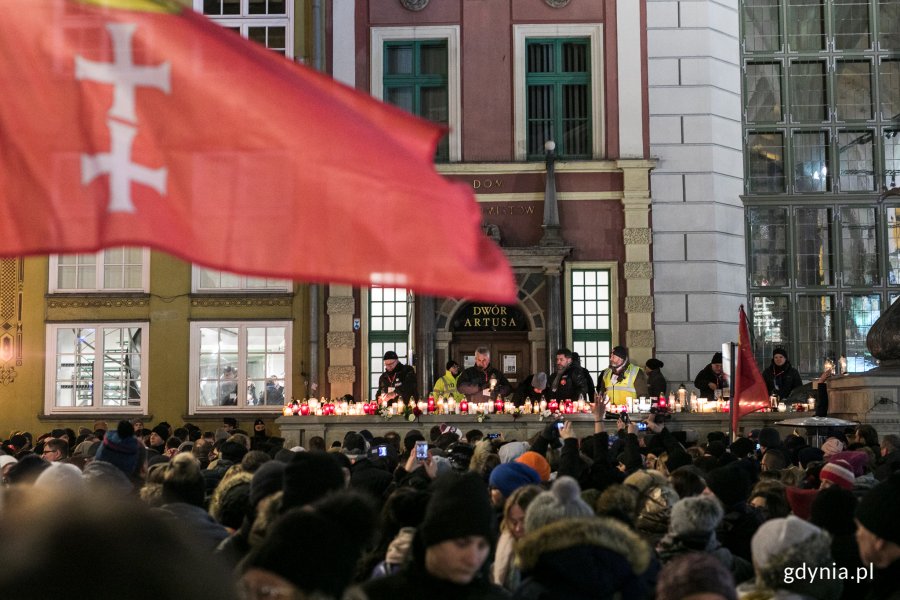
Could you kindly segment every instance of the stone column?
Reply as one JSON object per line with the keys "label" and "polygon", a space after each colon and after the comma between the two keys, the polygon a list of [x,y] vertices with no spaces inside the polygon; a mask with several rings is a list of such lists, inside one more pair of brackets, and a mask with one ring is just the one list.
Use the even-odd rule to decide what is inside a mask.
{"label": "stone column", "polygon": [[435,301],[433,296],[420,296],[418,304],[421,315],[420,321],[422,329],[422,345],[418,352],[419,360],[416,366],[421,394],[426,395],[433,387],[435,372],[435,354],[436,350],[435,335]]}
{"label": "stone column", "polygon": [[649,171],[656,165],[653,161],[637,160],[618,160],[617,165],[624,174],[623,201],[625,228],[623,233],[625,248],[624,276],[625,280],[625,309],[627,324],[624,341],[629,349],[629,358],[634,364],[641,365],[654,354],[655,339],[653,324],[654,306],[652,292],[653,273],[651,255]]}
{"label": "stone column", "polygon": [[[355,303],[350,285],[329,285],[329,296],[327,302],[327,311],[329,318],[329,326],[326,335],[326,343],[329,357],[327,374],[329,385],[329,390],[321,389],[315,396],[325,395],[333,398],[353,393],[353,389],[357,368],[353,361],[353,356],[357,334],[353,329],[353,320],[355,312]],[[363,390],[363,396],[367,396],[367,390]]]}
{"label": "stone column", "polygon": [[554,268],[546,267],[545,272],[548,302],[547,307],[546,330],[546,335],[548,352],[554,352],[563,346],[562,327],[561,284],[561,276],[559,267]]}

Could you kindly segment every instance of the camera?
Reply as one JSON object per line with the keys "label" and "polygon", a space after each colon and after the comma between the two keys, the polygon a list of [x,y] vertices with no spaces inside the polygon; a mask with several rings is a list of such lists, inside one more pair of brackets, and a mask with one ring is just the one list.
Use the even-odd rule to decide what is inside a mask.
{"label": "camera", "polygon": [[499,439],[500,435],[500,433],[488,433],[486,437],[491,440],[498,439]]}
{"label": "camera", "polygon": [[416,459],[420,461],[428,460],[428,442],[424,441],[416,441],[415,453]]}
{"label": "camera", "polygon": [[559,420],[556,424],[557,429],[560,430],[564,427],[565,423],[563,420]]}
{"label": "camera", "polygon": [[378,446],[377,447],[377,455],[380,457],[386,457],[388,454],[386,445],[380,445]]}

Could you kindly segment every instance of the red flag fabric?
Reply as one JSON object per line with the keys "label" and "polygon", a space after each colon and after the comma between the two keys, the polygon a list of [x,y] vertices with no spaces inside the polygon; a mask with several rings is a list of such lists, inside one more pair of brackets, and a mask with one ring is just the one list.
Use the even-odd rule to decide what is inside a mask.
{"label": "red flag fabric", "polygon": [[742,304],[739,310],[738,353],[733,393],[732,431],[736,436],[738,429],[738,422],[744,416],[768,406],[768,396],[767,387],[758,367],[752,350],[750,335],[747,318]]}
{"label": "red flag fabric", "polygon": [[354,284],[402,287],[433,295],[464,297],[509,303],[517,293],[509,265],[501,250],[480,231],[481,212],[469,187],[443,179],[433,168],[433,155],[442,130],[239,37],[173,0],[0,0],[7,16],[0,21],[0,86],[5,91],[0,106],[0,256],[96,251],[107,246],[150,246],[208,267],[253,275]]}

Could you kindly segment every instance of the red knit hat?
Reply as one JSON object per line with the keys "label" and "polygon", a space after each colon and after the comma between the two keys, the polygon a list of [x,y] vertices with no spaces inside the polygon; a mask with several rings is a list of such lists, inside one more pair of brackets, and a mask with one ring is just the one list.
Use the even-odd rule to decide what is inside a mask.
{"label": "red knit hat", "polygon": [[852,490],[855,482],[855,476],[849,463],[843,460],[836,460],[825,465],[821,470],[819,476],[820,480],[827,481],[839,486],[846,490]]}
{"label": "red knit hat", "polygon": [[786,492],[787,498],[793,514],[803,519],[809,520],[811,513],[811,506],[818,492],[816,489],[804,489],[793,487],[787,487]]}

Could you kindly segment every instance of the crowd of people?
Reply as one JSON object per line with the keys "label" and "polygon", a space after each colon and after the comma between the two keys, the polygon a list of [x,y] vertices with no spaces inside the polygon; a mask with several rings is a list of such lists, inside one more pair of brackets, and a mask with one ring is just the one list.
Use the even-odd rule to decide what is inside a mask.
{"label": "crowd of people", "polygon": [[38,437],[17,431],[2,445],[0,509],[0,596],[45,598],[84,592],[99,598],[135,598],[434,599],[715,599],[812,598],[818,600],[900,598],[900,521],[892,514],[900,494],[900,441],[894,434],[880,437],[869,424],[832,433],[820,447],[809,446],[804,438],[768,427],[730,442],[722,432],[698,437],[669,429],[652,414],[642,435],[633,423],[605,419],[606,404],[594,404],[594,434],[578,439],[570,421],[551,421],[531,440],[510,440],[445,425],[376,437],[367,431],[351,432],[328,448],[323,438],[310,438],[304,447],[283,448],[284,440],[269,435],[261,419],[246,433],[230,418],[215,432],[203,432],[189,423],[174,430],[164,422],[147,431],[141,422],[96,423],[92,430],[56,429]]}

